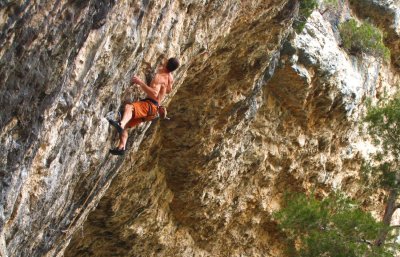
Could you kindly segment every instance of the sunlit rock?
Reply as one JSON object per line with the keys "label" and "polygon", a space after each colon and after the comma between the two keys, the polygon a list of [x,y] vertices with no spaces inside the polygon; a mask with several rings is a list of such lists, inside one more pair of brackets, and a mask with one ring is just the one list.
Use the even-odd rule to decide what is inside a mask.
{"label": "sunlit rock", "polygon": [[[317,189],[322,194],[339,189],[352,196],[364,194],[357,181],[362,158],[367,158],[374,150],[360,124],[366,98],[376,101],[387,94],[392,95],[398,82],[398,72],[388,64],[368,56],[353,57],[342,49],[334,25],[340,21],[315,10],[301,34],[293,34],[292,26],[298,7],[297,1],[282,0],[264,1],[152,1],[104,0],[100,1],[7,1],[0,3],[0,104],[2,108],[0,119],[0,190],[0,256],[283,256],[284,238],[271,214],[280,208],[282,198],[287,191],[310,191]],[[183,65],[175,72],[175,82],[173,90],[164,103],[168,107],[171,120],[157,120],[142,124],[131,130],[127,153],[124,157],[110,156],[107,151],[116,144],[117,134],[104,118],[120,109],[124,102],[137,100],[145,96],[129,83],[134,73],[149,82],[155,70],[165,57],[177,56]],[[369,207],[379,217],[382,201],[368,195]],[[396,24],[396,16],[390,16],[390,24]],[[391,49],[396,52],[394,42]]]}

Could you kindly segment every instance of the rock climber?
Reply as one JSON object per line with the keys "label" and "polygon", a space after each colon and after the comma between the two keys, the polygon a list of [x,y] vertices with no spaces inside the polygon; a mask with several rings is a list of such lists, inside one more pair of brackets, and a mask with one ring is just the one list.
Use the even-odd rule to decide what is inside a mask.
{"label": "rock climber", "polygon": [[166,112],[165,108],[160,108],[160,104],[164,99],[166,94],[170,93],[172,89],[173,77],[171,73],[179,67],[179,61],[175,58],[170,58],[165,61],[157,71],[149,86],[138,77],[134,75],[130,81],[146,93],[147,97],[137,102],[129,103],[124,106],[124,110],[122,118],[119,122],[112,119],[108,119],[109,123],[116,128],[119,134],[119,143],[117,147],[113,149],[110,149],[110,153],[114,155],[124,155],[126,148],[125,149],[128,137],[128,133],[127,129],[135,126],[142,122],[151,120],[157,117],[158,113],[161,116],[165,116]]}

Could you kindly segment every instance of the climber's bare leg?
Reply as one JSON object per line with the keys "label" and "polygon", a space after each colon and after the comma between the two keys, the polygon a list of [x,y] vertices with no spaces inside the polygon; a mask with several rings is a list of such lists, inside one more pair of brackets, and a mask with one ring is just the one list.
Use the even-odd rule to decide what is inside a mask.
{"label": "climber's bare leg", "polygon": [[124,129],[126,125],[131,119],[133,115],[133,106],[130,104],[126,104],[124,108],[124,112],[122,118],[120,122],[122,128]]}
{"label": "climber's bare leg", "polygon": [[126,142],[127,144],[128,134],[128,130],[126,129],[124,129],[122,133],[119,134],[119,144],[117,148],[120,149],[121,149],[125,150]]}

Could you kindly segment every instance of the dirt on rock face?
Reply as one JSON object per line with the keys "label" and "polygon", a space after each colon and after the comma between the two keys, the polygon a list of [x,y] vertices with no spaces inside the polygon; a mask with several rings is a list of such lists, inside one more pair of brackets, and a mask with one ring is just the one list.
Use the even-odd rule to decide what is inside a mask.
{"label": "dirt on rock face", "polygon": [[[2,109],[0,120],[1,145],[0,170],[1,191],[0,206],[0,256],[283,256],[285,235],[280,232],[272,216],[272,212],[279,209],[282,196],[286,191],[308,191],[316,187],[324,193],[340,188],[350,195],[363,195],[358,183],[358,172],[363,155],[364,140],[358,129],[365,97],[377,98],[396,84],[399,79],[396,71],[370,57],[357,58],[350,56],[341,49],[335,37],[334,28],[318,10],[312,14],[302,33],[293,35],[292,23],[298,12],[298,2],[289,0],[257,1],[190,1],[186,0],[166,1],[81,1],[62,0],[50,2],[8,1],[0,4],[0,105]],[[148,81],[159,64],[167,57],[178,57],[182,66],[174,73],[175,81],[173,91],[165,100],[171,120],[157,120],[142,124],[131,130],[125,157],[110,156],[108,150],[117,142],[117,134],[104,117],[110,112],[117,110],[124,102],[136,100],[144,96],[138,89],[130,85],[130,77],[135,74]]]}

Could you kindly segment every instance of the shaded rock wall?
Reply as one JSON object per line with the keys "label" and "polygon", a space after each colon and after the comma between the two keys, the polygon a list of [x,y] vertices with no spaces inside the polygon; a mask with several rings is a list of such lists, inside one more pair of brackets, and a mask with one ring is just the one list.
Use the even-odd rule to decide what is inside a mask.
{"label": "shaded rock wall", "polygon": [[[0,120],[1,145],[0,254],[7,256],[282,256],[284,236],[279,232],[271,214],[279,208],[281,195],[288,190],[305,191],[317,187],[322,194],[337,188],[357,197],[373,211],[380,210],[377,196],[365,196],[357,181],[361,158],[368,155],[369,147],[357,129],[364,97],[377,98],[392,91],[399,80],[395,70],[370,57],[357,58],[350,56],[339,47],[336,25],[342,17],[314,12],[302,33],[298,35],[291,34],[291,24],[297,12],[297,2],[287,0],[259,1],[189,1],[185,0],[159,1],[57,1],[52,2],[8,1],[0,3],[0,102],[2,109]],[[121,158],[110,156],[107,151],[117,140],[115,132],[104,118],[110,111],[118,109],[123,102],[138,99],[142,94],[128,84],[134,73],[148,80],[159,63],[167,56],[177,56],[183,65],[176,72],[173,92],[166,100],[172,120],[142,124],[131,131],[127,155]],[[349,14],[345,4],[341,13]],[[395,53],[397,45],[389,44]]]}
{"label": "shaded rock wall", "polygon": [[[250,17],[244,9],[233,23],[229,34],[215,43],[215,50],[207,60],[199,59],[188,71],[187,77],[169,104],[173,121],[161,122],[145,140],[145,145],[131,155],[98,207],[89,218],[83,229],[84,237],[77,236],[71,243],[66,252],[66,256],[106,256],[110,250],[120,256],[145,256],[149,255],[174,256],[194,255],[203,256],[223,256],[242,253],[255,256],[276,250],[277,246],[271,243],[275,241],[266,228],[270,222],[261,210],[254,218],[252,208],[257,208],[256,201],[248,207],[247,196],[242,200],[241,195],[247,194],[238,187],[258,171],[255,166],[252,172],[247,165],[243,165],[244,157],[251,166],[256,159],[243,153],[255,139],[248,136],[244,144],[243,137],[258,108],[257,99],[261,97],[262,87],[270,77],[276,64],[282,42],[286,36],[295,5],[282,1],[274,3],[270,11],[256,9]],[[253,243],[258,244],[257,248],[247,247]],[[123,193],[119,185],[125,184]],[[247,230],[247,234],[243,236],[243,230]],[[258,241],[259,236],[266,241]],[[267,28],[270,33],[263,33]]]}
{"label": "shaded rock wall", "polygon": [[[8,255],[43,255],[49,251],[58,252],[54,245],[59,241],[61,247],[75,225],[81,223],[112,180],[123,160],[108,157],[108,149],[116,140],[104,117],[108,111],[117,109],[125,95],[130,76],[136,72],[144,77],[144,71],[149,74],[162,59],[162,55],[177,55],[188,67],[191,58],[207,48],[207,44],[223,34],[208,33],[216,26],[224,31],[228,31],[230,22],[235,16],[237,3],[188,3],[184,2],[160,3],[145,1],[139,3],[104,1],[58,1],[46,3],[33,3],[28,2],[6,3],[2,10],[1,63],[1,105],[3,109],[1,118],[2,146],[1,179],[2,183],[1,216],[1,227],[3,243],[7,245]],[[132,149],[139,145],[144,132],[147,128],[143,127],[134,137]],[[203,14],[217,11],[225,13],[224,18],[215,19],[216,14],[205,18]],[[134,91],[127,94],[139,98],[139,93]],[[181,75],[185,74],[183,65]],[[146,65],[148,60],[153,66]],[[180,79],[178,74],[177,85]]]}

